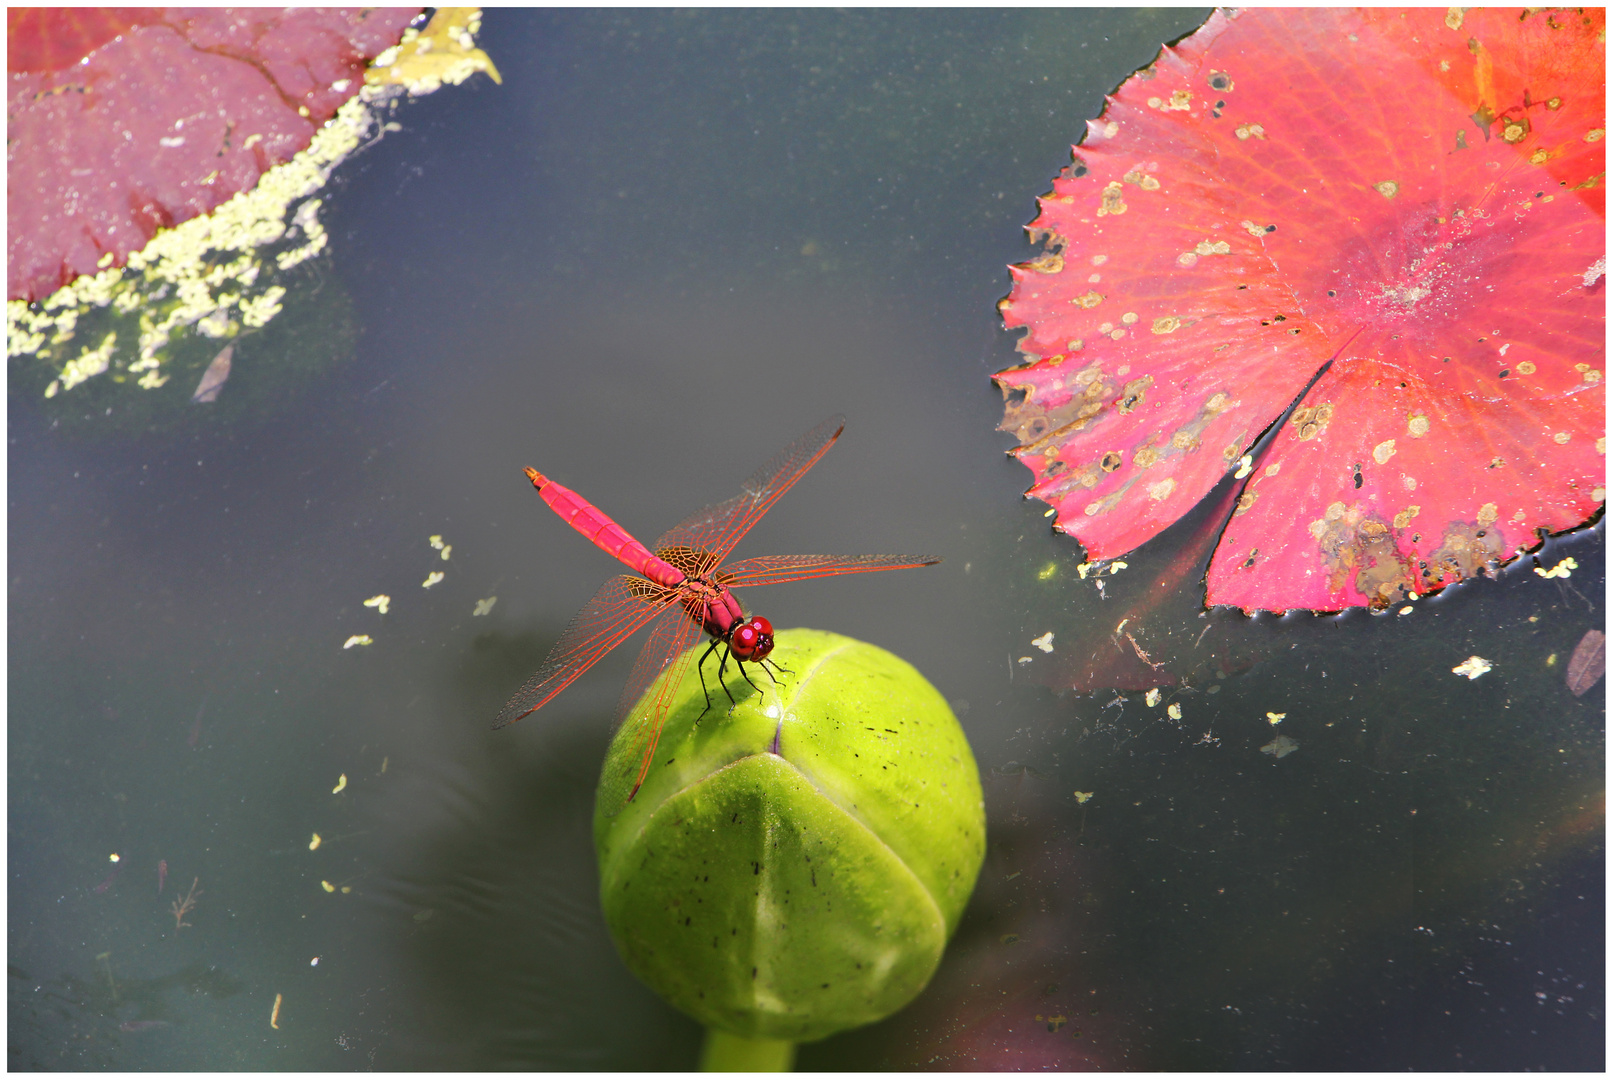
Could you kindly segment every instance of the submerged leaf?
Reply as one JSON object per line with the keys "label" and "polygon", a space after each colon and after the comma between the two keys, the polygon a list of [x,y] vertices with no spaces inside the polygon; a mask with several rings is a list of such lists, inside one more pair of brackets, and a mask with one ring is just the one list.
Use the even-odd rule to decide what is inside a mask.
{"label": "submerged leaf", "polygon": [[1567,686],[1576,697],[1581,696],[1597,683],[1605,674],[1605,635],[1600,631],[1593,629],[1586,632],[1577,646],[1568,664],[1566,675]]}

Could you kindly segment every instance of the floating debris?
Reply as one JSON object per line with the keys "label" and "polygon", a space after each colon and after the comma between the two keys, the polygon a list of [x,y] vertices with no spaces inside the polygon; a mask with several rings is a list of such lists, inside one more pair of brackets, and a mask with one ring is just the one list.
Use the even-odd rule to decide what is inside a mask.
{"label": "floating debris", "polygon": [[1051,630],[1041,636],[1032,640],[1031,644],[1045,653],[1051,653],[1053,650],[1052,640],[1053,641],[1054,634]]}
{"label": "floating debris", "polygon": [[328,893],[333,893],[336,891],[336,887],[327,880],[322,879],[320,883],[323,890]]}
{"label": "floating debris", "polygon": [[210,403],[216,400],[231,372],[231,362],[233,354],[233,342],[224,347],[208,365],[191,399],[192,403]]}
{"label": "floating debris", "polygon": [[316,832],[312,834],[312,838],[307,848],[311,851],[318,849],[322,842],[321,836]]}
{"label": "floating debris", "polygon": [[310,967],[317,967],[320,960],[320,956],[314,956],[310,961]]}
{"label": "floating debris", "polygon": [[1078,804],[1084,804],[1092,798],[1094,793],[1090,792],[1075,791],[1073,794]]}
{"label": "floating debris", "polygon": [[357,634],[349,637],[342,646],[344,650],[349,649],[355,646],[367,646],[373,644],[373,640],[369,635],[363,634]]}
{"label": "floating debris", "polygon": [[1285,736],[1280,735],[1273,740],[1260,748],[1260,752],[1270,754],[1276,759],[1280,759],[1298,749],[1299,743]]}
{"label": "floating debris", "polygon": [[1148,690],[1145,695],[1144,699],[1146,704],[1150,707],[1154,707],[1158,705],[1162,696],[1160,689],[1156,687]]}
{"label": "floating debris", "polygon": [[1286,712],[1282,713],[1270,712],[1269,710],[1266,714],[1266,718],[1271,725],[1275,726],[1281,723],[1287,716]]}
{"label": "floating debris", "polygon": [[1472,680],[1493,669],[1491,663],[1484,658],[1474,655],[1450,670],[1455,674],[1462,675]]}
{"label": "floating debris", "polygon": [[1178,720],[1182,719],[1182,709],[1179,703],[1172,703],[1167,708],[1167,714],[1171,719]]}
{"label": "floating debris", "polygon": [[1571,576],[1571,571],[1578,568],[1577,561],[1571,557],[1566,557],[1549,570],[1545,570],[1538,566],[1534,567],[1534,572],[1544,578],[1561,578],[1565,579]]}
{"label": "floating debris", "polygon": [[444,573],[440,571],[432,571],[427,577],[423,583],[422,588],[429,588],[442,581],[445,577]]}
{"label": "floating debris", "polygon": [[337,794],[344,790],[347,785],[347,778],[344,772],[339,777],[339,781],[332,790],[332,794]]}
{"label": "floating debris", "polygon": [[363,606],[376,608],[378,612],[383,615],[387,613],[390,605],[390,597],[385,594],[379,594],[363,601]]}
{"label": "floating debris", "polygon": [[1600,631],[1593,629],[1587,631],[1577,646],[1568,664],[1566,676],[1567,686],[1576,697],[1581,696],[1597,683],[1605,674],[1605,635]]}
{"label": "floating debris", "polygon": [[438,8],[425,28],[406,30],[400,42],[379,55],[365,74],[366,84],[373,87],[402,86],[412,96],[432,93],[444,84],[458,85],[477,72],[484,72],[496,83],[502,82],[495,65],[485,52],[475,47],[474,37],[480,32],[481,9],[474,7]]}
{"label": "floating debris", "polygon": [[488,598],[478,600],[475,605],[472,615],[474,617],[485,616],[489,614],[497,600],[496,595]]}
{"label": "floating debris", "polygon": [[283,995],[278,992],[275,996],[270,1022],[271,1028],[278,1030],[278,1018],[283,999]]}
{"label": "floating debris", "polygon": [[195,898],[197,894],[196,886],[200,878],[193,878],[193,883],[186,897],[182,900],[176,899],[171,906],[171,913],[176,917],[176,931],[183,927],[193,925],[183,920],[183,916],[195,906]]}

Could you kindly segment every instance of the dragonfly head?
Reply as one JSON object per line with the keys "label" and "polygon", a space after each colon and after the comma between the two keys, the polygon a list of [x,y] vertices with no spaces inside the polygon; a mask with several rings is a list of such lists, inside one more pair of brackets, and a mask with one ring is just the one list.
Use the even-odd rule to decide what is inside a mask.
{"label": "dragonfly head", "polygon": [[774,646],[774,634],[772,624],[765,617],[753,616],[749,620],[735,625],[728,636],[728,646],[735,658],[741,661],[760,661],[767,658]]}

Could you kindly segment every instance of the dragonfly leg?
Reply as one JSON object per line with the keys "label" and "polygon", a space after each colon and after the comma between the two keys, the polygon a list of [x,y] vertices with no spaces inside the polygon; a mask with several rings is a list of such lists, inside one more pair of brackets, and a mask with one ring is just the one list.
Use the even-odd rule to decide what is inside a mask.
{"label": "dragonfly leg", "polygon": [[[718,639],[712,638],[706,651],[699,659],[697,666],[699,673],[706,704],[696,722],[706,714],[711,709],[711,698],[704,679],[704,664],[706,660],[716,648],[718,644]],[[720,662],[718,679],[721,686],[721,664]]]}
{"label": "dragonfly leg", "polygon": [[[751,680],[745,669],[745,665],[743,661],[736,660],[736,663],[742,676],[745,680],[760,697],[763,693]],[[758,663],[765,663],[765,661],[761,661]]]}

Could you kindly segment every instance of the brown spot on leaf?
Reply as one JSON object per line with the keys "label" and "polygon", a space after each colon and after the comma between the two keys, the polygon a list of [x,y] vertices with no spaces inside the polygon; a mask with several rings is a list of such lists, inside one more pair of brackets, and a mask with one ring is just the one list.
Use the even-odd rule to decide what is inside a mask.
{"label": "brown spot on leaf", "polygon": [[1312,523],[1311,530],[1316,537],[1330,587],[1340,591],[1349,583],[1367,597],[1369,606],[1379,610],[1416,592],[1416,587],[1411,568],[1395,547],[1389,527],[1362,503],[1346,509],[1342,503],[1333,503],[1322,521]]}
{"label": "brown spot on leaf", "polygon": [[1100,207],[1097,212],[1100,217],[1106,215],[1119,215],[1126,212],[1127,206],[1122,197],[1122,185],[1120,181],[1111,181],[1103,190],[1100,197]]}
{"label": "brown spot on leaf", "polygon": [[1425,585],[1448,584],[1455,580],[1474,576],[1491,560],[1499,557],[1501,550],[1501,539],[1498,533],[1476,523],[1458,522],[1448,527],[1438,548],[1428,556],[1421,570]]}
{"label": "brown spot on leaf", "polygon": [[1333,404],[1323,403],[1316,406],[1297,409],[1291,420],[1299,439],[1305,441],[1316,437],[1324,432],[1333,414]]}

